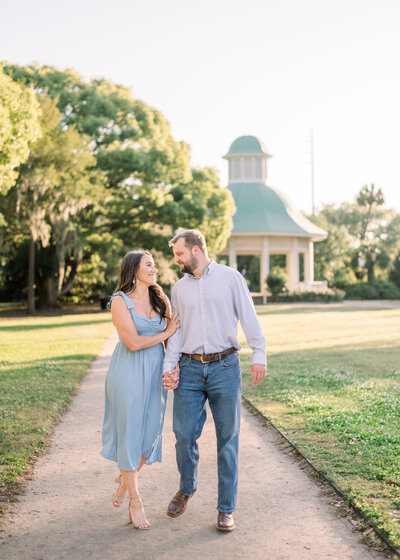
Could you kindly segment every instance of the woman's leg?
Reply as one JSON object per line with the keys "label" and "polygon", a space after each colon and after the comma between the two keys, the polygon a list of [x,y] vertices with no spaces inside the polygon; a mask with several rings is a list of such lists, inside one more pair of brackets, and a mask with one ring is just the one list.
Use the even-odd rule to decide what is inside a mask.
{"label": "woman's leg", "polygon": [[112,496],[112,502],[115,508],[121,508],[124,502],[126,494],[127,489],[122,475],[122,470],[120,470],[120,475],[116,477],[115,482],[120,484],[119,485],[119,486]]}
{"label": "woman's leg", "polygon": [[[123,473],[126,472],[126,473],[133,472],[138,472],[142,467],[145,463],[147,459],[143,457],[142,456],[140,464],[137,470],[138,471],[124,471],[120,468],[121,483],[120,487],[114,495],[119,497],[123,497],[125,494],[128,488],[126,484],[125,479]],[[128,493],[132,495],[130,492]]]}
{"label": "woman's leg", "polygon": [[149,528],[150,525],[146,518],[141,499],[139,495],[138,486],[138,473],[146,461],[146,457],[142,457],[138,469],[131,471],[127,471],[121,470],[123,481],[130,497],[129,506],[131,519],[134,526],[138,528]]}

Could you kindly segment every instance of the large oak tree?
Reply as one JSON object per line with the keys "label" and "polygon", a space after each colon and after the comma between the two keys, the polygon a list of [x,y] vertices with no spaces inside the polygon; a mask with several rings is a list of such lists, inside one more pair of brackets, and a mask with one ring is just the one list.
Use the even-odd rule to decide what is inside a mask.
{"label": "large oak tree", "polygon": [[[186,142],[177,142],[172,136],[169,124],[161,112],[134,98],[129,89],[103,79],[86,82],[73,70],[60,71],[55,67],[34,65],[28,66],[5,65],[5,71],[16,81],[54,99],[61,114],[61,127],[65,130],[74,129],[85,138],[90,138],[89,148],[95,159],[92,167],[105,178],[101,204],[95,202],[77,210],[76,220],[79,225],[75,230],[83,251],[81,264],[77,274],[79,281],[86,275],[81,273],[89,270],[92,277],[98,279],[98,291],[110,290],[110,281],[115,279],[115,265],[125,251],[139,247],[157,251],[165,259],[171,259],[167,241],[178,227],[199,227],[207,235],[211,252],[215,252],[224,245],[229,235],[234,207],[229,191],[220,188],[218,178],[213,169],[190,169],[190,151]],[[51,274],[59,279],[59,273],[53,265]]]}

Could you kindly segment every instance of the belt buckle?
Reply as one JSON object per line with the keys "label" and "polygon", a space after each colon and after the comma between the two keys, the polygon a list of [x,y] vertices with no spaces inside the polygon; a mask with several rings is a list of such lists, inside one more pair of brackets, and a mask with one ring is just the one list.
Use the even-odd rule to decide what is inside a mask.
{"label": "belt buckle", "polygon": [[205,356],[207,355],[203,354],[201,356],[201,361],[203,364],[210,363],[204,360],[204,356]]}

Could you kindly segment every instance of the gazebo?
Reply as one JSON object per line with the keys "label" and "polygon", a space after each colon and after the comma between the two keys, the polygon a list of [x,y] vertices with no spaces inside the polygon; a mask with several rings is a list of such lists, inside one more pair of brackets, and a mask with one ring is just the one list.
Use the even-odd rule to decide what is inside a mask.
{"label": "gazebo", "polygon": [[219,254],[219,261],[225,256],[228,265],[241,271],[248,281],[250,290],[253,296],[260,296],[266,302],[266,290],[265,281],[271,266],[285,266],[289,276],[289,289],[294,290],[314,290],[326,285],[326,282],[314,282],[314,274],[313,242],[324,240],[328,235],[325,231],[317,227],[297,210],[284,194],[266,184],[267,178],[267,160],[272,157],[259,139],[253,136],[241,136],[234,141],[225,157],[229,163],[229,183],[227,187],[232,193],[236,207],[236,212],[233,217],[233,228],[226,247]]}

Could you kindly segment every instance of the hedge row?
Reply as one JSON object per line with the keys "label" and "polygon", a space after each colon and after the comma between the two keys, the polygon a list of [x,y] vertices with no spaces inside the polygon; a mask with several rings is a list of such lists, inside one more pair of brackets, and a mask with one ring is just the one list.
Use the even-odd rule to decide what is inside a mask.
{"label": "hedge row", "polygon": [[364,300],[381,299],[400,299],[400,290],[393,282],[387,281],[376,281],[372,283],[362,282],[343,286],[346,295],[346,299]]}

